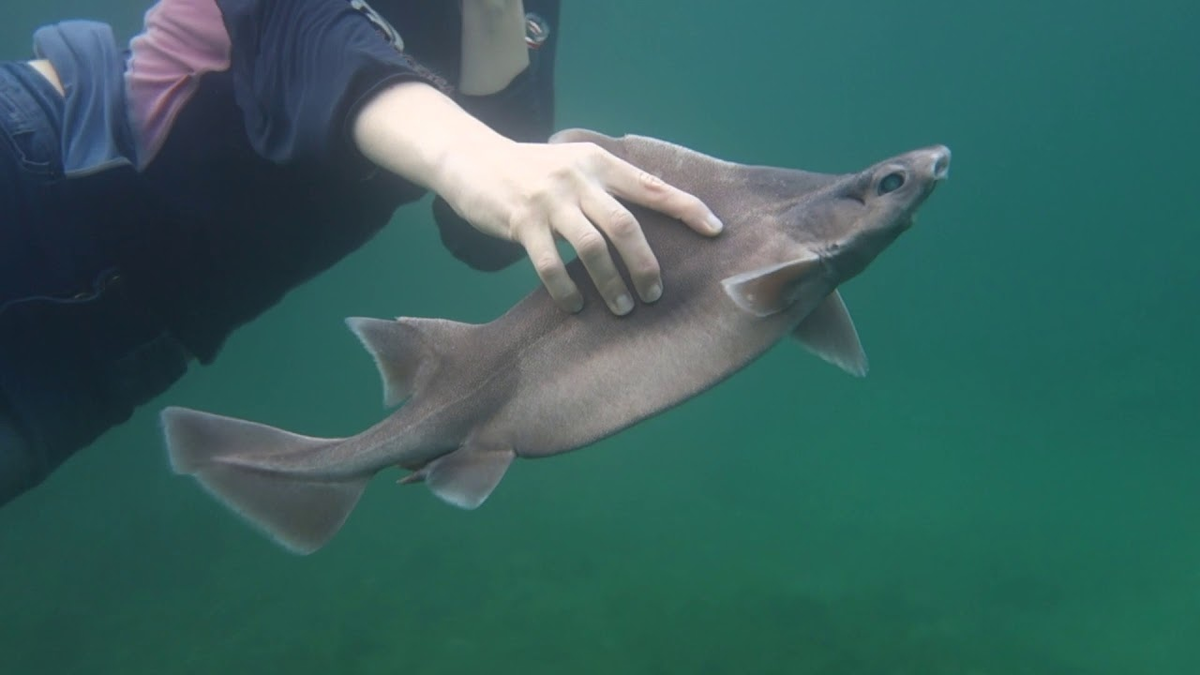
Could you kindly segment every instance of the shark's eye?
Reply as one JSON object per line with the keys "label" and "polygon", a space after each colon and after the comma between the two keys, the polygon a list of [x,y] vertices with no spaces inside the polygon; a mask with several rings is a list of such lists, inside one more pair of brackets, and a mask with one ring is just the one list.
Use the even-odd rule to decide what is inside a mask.
{"label": "shark's eye", "polygon": [[877,190],[880,195],[886,194],[894,191],[902,187],[905,181],[905,177],[903,173],[899,172],[893,172],[884,176],[879,182]]}

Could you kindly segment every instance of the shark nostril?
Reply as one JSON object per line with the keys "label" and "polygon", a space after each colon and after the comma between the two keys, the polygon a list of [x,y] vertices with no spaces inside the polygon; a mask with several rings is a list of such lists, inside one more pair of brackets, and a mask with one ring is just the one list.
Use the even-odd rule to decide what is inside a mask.
{"label": "shark nostril", "polygon": [[948,149],[943,148],[938,154],[933,165],[933,177],[938,180],[944,179],[948,174],[950,159],[950,153]]}

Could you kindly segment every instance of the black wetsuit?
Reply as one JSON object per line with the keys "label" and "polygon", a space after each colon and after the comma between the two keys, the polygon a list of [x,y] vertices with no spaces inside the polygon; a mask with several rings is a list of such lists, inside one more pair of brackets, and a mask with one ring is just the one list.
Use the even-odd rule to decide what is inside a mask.
{"label": "black wetsuit", "polygon": [[[517,140],[544,141],[552,131],[554,58],[558,18],[558,0],[526,0],[525,7],[549,29],[549,38],[531,53],[531,66],[502,91],[487,97],[460,96],[453,90],[460,71],[461,19],[458,3],[441,0],[374,0],[369,4],[344,0],[215,0],[230,39],[230,67],[202,74],[151,162],[109,162],[97,171],[64,170],[65,136],[88,102],[64,100],[24,63],[6,63],[0,71],[0,505],[43,480],[55,467],[181,377],[191,359],[210,363],[231,331],[262,313],[292,288],[323,271],[368,240],[388,222],[397,207],[422,196],[422,189],[369,165],[354,149],[346,126],[356,107],[377,90],[399,81],[420,80],[442,89],[495,130]],[[457,257],[480,269],[498,269],[521,257],[520,247],[479,235],[436,199],[433,206],[444,242]],[[88,68],[87,41],[59,59],[79,58]],[[403,39],[403,52],[396,49],[393,31]]]}

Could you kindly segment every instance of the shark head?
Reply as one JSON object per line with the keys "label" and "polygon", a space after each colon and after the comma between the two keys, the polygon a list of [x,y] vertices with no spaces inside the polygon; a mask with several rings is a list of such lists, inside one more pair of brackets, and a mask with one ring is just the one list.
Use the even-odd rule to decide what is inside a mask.
{"label": "shark head", "polygon": [[[698,247],[695,240],[683,240],[675,244],[690,263],[701,259],[698,281],[708,280],[720,271],[723,289],[740,308],[760,317],[771,316],[796,306],[795,313],[811,310],[840,285],[860,273],[911,224],[918,209],[948,173],[950,150],[940,145],[912,151],[880,162],[854,174],[829,174],[769,166],[752,166],[722,160],[662,140],[632,135],[614,138],[586,130],[573,129],[556,133],[551,142],[591,142],[701,198],[726,222],[727,230],[713,247]],[[656,214],[644,213],[638,217],[654,218]]]}
{"label": "shark head", "polygon": [[858,173],[840,176],[825,187],[792,206],[783,218],[797,242],[819,257],[840,283],[857,275],[905,230],[912,226],[918,208],[948,174],[951,152],[944,146],[933,146],[904,154],[878,163]]}

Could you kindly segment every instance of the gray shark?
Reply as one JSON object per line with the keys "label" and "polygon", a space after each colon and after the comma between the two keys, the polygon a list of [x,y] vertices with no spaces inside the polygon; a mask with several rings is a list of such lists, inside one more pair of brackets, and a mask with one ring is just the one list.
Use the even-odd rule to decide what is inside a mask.
{"label": "gray shark", "polygon": [[394,465],[411,472],[401,483],[424,482],[437,496],[456,506],[473,510],[490,495],[514,459],[547,457],[584,447],[678,404],[718,384],[789,335],[820,357],[859,377],[867,374],[867,359],[837,286],[858,274],[913,221],[916,211],[948,171],[950,151],[941,145],[906,153],[853,174],[833,175],[725,162],[657,139],[634,136],[612,138],[581,129],[557,133],[553,142],[591,142],[703,200],[727,225],[720,237],[706,241],[664,215],[632,207],[660,262],[666,290],[660,300],[619,317],[609,312],[577,259],[568,268],[585,297],[585,309],[574,315],[560,310],[541,286],[493,322],[475,325],[439,319],[346,319],[379,366],[388,405],[404,404],[376,425],[346,439],[302,436],[261,424],[174,406],[161,414],[171,463],[177,473],[193,475],[212,494],[295,553],[309,553],[324,545],[342,526],[371,477]]}

